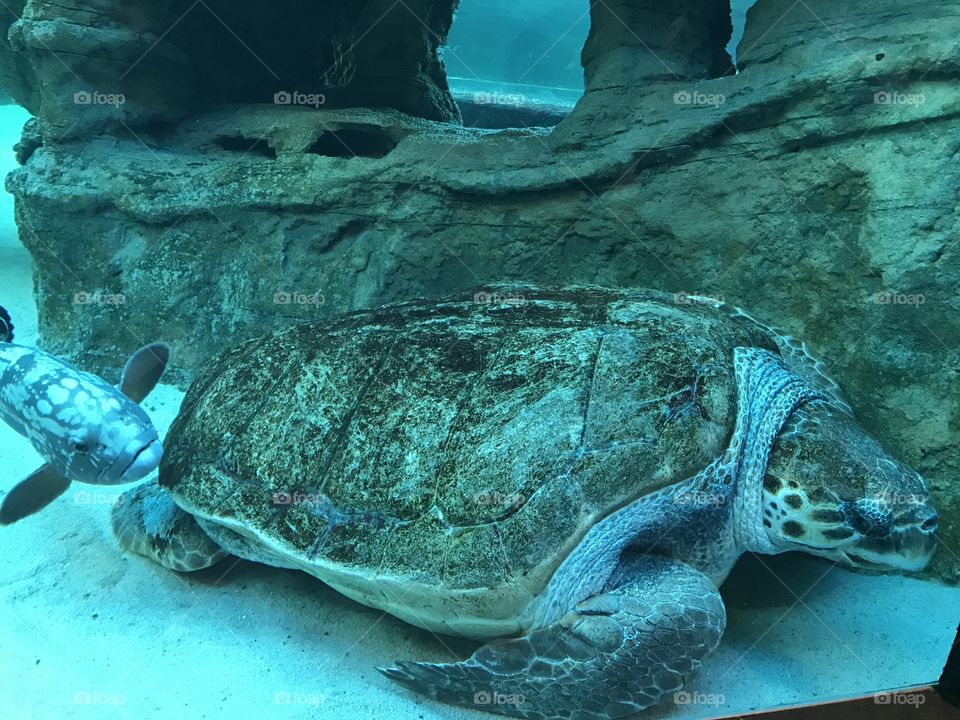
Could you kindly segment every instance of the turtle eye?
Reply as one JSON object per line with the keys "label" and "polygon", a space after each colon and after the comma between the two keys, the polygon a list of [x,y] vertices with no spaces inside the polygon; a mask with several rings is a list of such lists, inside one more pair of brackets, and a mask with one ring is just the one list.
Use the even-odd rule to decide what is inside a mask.
{"label": "turtle eye", "polygon": [[892,531],[892,515],[871,503],[857,502],[855,503],[848,503],[840,509],[850,526],[857,532],[866,537],[886,537]]}
{"label": "turtle eye", "polygon": [[84,442],[78,442],[73,445],[73,449],[78,453],[83,454],[87,454],[90,450],[90,445]]}

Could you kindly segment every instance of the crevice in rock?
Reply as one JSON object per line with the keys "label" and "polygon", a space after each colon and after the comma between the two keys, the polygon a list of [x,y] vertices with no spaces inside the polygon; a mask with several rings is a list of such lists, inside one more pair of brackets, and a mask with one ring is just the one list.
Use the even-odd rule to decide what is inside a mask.
{"label": "crevice in rock", "polygon": [[[863,136],[862,129],[854,130],[832,134],[812,134],[791,140],[788,144],[780,146],[782,151],[792,153],[842,144],[851,140],[855,140]],[[926,128],[932,125],[946,123],[948,127],[950,123],[960,119],[960,113],[943,114],[933,119],[926,117],[908,119],[898,123],[871,128],[870,132],[876,137],[893,136],[915,127]]]}
{"label": "crevice in rock", "polygon": [[341,129],[324,131],[305,151],[308,153],[330,157],[347,158],[361,157],[374,158],[382,158],[389,154],[396,146],[397,142],[383,133],[367,129],[362,129],[341,128]]}
{"label": "crevice in rock", "polygon": [[371,226],[371,221],[365,218],[357,218],[349,221],[332,235],[329,240],[319,251],[322,253],[330,252],[333,248],[343,243],[343,241],[349,238],[354,238]]}

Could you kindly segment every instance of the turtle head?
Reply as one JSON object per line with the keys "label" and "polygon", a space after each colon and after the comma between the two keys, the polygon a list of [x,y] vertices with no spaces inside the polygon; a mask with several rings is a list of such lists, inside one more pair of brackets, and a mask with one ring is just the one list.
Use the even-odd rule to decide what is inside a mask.
{"label": "turtle head", "polygon": [[854,567],[875,570],[919,571],[927,565],[935,549],[938,517],[922,478],[914,471],[889,456],[874,439],[864,432],[850,415],[826,402],[816,401],[797,408],[784,425],[773,447],[763,485],[763,521],[769,541],[782,550],[797,550],[829,558]]}

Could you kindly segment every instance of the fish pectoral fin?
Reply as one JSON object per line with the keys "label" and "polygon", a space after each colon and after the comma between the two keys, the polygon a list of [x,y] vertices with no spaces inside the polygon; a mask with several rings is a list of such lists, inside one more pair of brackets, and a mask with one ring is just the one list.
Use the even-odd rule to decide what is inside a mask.
{"label": "fish pectoral fin", "polygon": [[155,387],[164,373],[170,358],[170,346],[162,342],[157,342],[142,347],[133,354],[127,362],[123,372],[120,387],[121,392],[133,401],[140,403]]}
{"label": "fish pectoral fin", "polygon": [[43,465],[25,479],[15,486],[11,490],[4,498],[0,510],[0,525],[9,525],[42,509],[66,491],[71,482],[50,465]]}

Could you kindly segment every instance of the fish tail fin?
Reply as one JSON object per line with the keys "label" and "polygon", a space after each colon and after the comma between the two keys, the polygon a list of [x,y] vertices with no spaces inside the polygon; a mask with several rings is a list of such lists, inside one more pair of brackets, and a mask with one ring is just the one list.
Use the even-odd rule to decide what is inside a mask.
{"label": "fish tail fin", "polygon": [[6,309],[0,306],[0,342],[12,342],[14,337],[14,326],[10,316]]}

